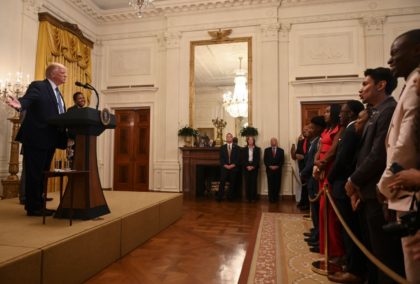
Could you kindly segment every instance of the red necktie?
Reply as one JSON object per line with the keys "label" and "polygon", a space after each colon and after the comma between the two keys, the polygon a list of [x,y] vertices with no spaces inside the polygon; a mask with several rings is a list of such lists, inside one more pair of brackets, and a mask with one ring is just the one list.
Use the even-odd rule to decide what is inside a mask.
{"label": "red necktie", "polygon": [[272,152],[273,158],[275,157],[276,153],[276,152],[275,148],[272,148]]}

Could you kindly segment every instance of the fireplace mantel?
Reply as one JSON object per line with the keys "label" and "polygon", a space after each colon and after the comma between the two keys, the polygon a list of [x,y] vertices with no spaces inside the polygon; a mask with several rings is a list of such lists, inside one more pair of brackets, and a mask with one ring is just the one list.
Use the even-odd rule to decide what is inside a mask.
{"label": "fireplace mantel", "polygon": [[183,160],[183,189],[184,195],[191,197],[196,197],[196,168],[201,165],[208,166],[219,166],[220,162],[219,154],[221,149],[218,147],[179,147],[182,152]]}

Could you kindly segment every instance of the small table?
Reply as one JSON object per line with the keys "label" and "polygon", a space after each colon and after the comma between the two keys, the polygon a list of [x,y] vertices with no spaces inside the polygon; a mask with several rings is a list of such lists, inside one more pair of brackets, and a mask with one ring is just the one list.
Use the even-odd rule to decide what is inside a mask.
{"label": "small table", "polygon": [[67,187],[70,191],[71,204],[70,207],[70,226],[72,226],[73,206],[73,193],[74,189],[73,188],[72,181],[74,176],[84,176],[87,180],[89,177],[89,171],[69,170],[62,170],[58,171],[46,171],[43,173],[44,177],[43,200],[43,206],[42,210],[43,214],[43,224],[45,224],[46,201],[47,197],[48,189],[48,179],[54,177],[60,177],[60,182],[59,186],[60,190],[60,205],[62,201],[64,178],[66,175],[68,178],[68,183]]}

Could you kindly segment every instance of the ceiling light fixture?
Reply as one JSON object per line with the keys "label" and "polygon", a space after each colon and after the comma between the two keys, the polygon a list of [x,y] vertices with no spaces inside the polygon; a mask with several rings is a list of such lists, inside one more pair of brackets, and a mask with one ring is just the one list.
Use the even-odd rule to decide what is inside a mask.
{"label": "ceiling light fixture", "polygon": [[130,0],[129,2],[129,6],[133,8],[136,12],[136,15],[139,17],[137,18],[142,18],[144,9],[152,5],[152,2],[155,0]]}
{"label": "ceiling light fixture", "polygon": [[229,91],[223,95],[223,104],[226,110],[231,116],[235,118],[242,117],[248,117],[248,93],[247,84],[246,71],[242,69],[241,63],[242,61],[242,57],[239,57],[239,68],[236,72],[236,75],[234,81],[234,89],[233,94]]}

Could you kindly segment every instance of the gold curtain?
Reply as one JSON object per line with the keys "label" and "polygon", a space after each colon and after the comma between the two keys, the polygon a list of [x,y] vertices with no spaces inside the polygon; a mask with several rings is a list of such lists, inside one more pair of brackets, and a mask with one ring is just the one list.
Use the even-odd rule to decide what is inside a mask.
{"label": "gold curtain", "polygon": [[[40,15],[40,19],[36,59],[35,74],[35,80],[41,80],[45,79],[45,71],[48,65],[53,62],[57,62],[63,64],[67,69],[67,82],[59,87],[62,94],[67,108],[73,105],[73,94],[77,91],[82,92],[86,99],[87,105],[89,105],[91,93],[85,89],[74,86],[76,81],[91,83],[92,74],[91,67],[91,47],[80,39],[76,34],[69,31],[56,19],[49,15],[46,15],[51,22],[41,17],[45,15]],[[55,160],[60,160],[64,161],[66,158],[66,151],[62,150],[57,150],[52,162],[51,168],[53,168]],[[48,185],[49,191],[54,190],[59,187],[59,179],[50,180]]]}
{"label": "gold curtain", "polygon": [[70,32],[53,25],[47,21],[41,21],[39,26],[38,43],[36,59],[35,80],[41,80],[45,79],[45,71],[47,66],[54,61],[62,64],[67,67],[68,75],[66,83],[60,86],[60,90],[63,95],[67,107],[73,106],[73,101],[72,96],[77,91],[81,91],[85,96],[89,105],[91,92],[74,85],[75,81],[86,82],[91,83],[91,48],[80,40],[77,36]]}

